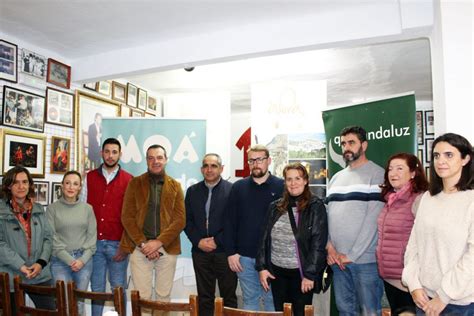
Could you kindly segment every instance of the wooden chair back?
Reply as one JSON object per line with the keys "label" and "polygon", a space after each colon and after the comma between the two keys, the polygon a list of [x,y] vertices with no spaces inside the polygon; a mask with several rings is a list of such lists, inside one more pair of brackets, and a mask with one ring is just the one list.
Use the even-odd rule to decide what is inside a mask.
{"label": "wooden chair back", "polygon": [[124,289],[121,287],[115,287],[112,293],[83,291],[76,288],[75,282],[71,281],[67,285],[67,295],[69,315],[72,316],[79,316],[78,303],[78,299],[86,299],[104,301],[113,301],[115,310],[119,316],[126,316],[126,308],[124,300]]}
{"label": "wooden chair back", "polygon": [[189,312],[190,316],[198,316],[198,304],[196,295],[189,295],[189,303],[182,303],[166,302],[154,301],[140,298],[139,291],[133,290],[132,289],[131,294],[132,316],[141,316],[142,314],[141,308],[152,309],[150,310],[169,312]]}
{"label": "wooden chair back", "polygon": [[[50,315],[59,316],[67,316],[67,312],[65,295],[65,286],[64,281],[60,280],[56,282],[55,286],[41,286],[25,284],[21,282],[21,278],[17,274],[14,278],[15,301],[18,316],[22,316],[26,314],[34,316],[46,316]],[[55,298],[56,310],[47,310],[26,306],[25,301],[25,292],[50,296]]]}
{"label": "wooden chair back", "polygon": [[239,309],[235,308],[225,307],[223,303],[223,299],[220,297],[216,297],[214,305],[214,316],[292,316],[292,307],[290,303],[285,303],[283,312],[276,312],[256,311],[252,311]]}
{"label": "wooden chair back", "polygon": [[12,314],[11,310],[10,289],[9,277],[8,273],[4,272],[0,272],[0,305],[1,315],[4,316],[11,316]]}

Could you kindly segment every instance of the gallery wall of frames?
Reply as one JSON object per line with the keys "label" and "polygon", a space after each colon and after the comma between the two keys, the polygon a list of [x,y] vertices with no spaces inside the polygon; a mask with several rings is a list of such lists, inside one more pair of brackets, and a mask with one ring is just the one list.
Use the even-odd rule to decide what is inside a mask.
{"label": "gallery wall of frames", "polygon": [[100,151],[101,121],[103,117],[159,117],[163,115],[162,100],[130,82],[104,81],[90,83],[79,86],[71,84],[72,67],[61,61],[37,53],[27,47],[20,47],[16,44],[0,38],[0,97],[1,101],[0,138],[0,167],[2,175],[12,167],[21,164],[29,170],[35,181],[36,201],[46,206],[59,198],[62,176],[67,170],[77,170],[84,174],[100,164]]}

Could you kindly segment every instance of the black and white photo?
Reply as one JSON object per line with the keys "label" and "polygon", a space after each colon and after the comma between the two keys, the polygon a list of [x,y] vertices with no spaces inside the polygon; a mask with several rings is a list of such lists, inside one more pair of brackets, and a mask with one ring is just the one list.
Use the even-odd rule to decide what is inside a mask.
{"label": "black and white photo", "polygon": [[18,80],[17,67],[18,69],[18,49],[17,45],[0,39],[0,79],[12,82],[17,82]]}
{"label": "black and white photo", "polygon": [[43,79],[47,78],[46,77],[47,65],[47,58],[26,49],[22,49],[20,59],[21,57],[21,72],[33,76]]}

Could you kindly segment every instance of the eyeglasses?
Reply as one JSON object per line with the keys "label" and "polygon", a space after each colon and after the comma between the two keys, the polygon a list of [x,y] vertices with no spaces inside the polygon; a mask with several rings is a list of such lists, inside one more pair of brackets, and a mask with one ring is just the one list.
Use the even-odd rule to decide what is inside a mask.
{"label": "eyeglasses", "polygon": [[267,157],[261,157],[253,159],[248,159],[248,161],[247,161],[249,165],[253,165],[255,163],[259,163],[259,164],[263,162],[265,160],[269,158]]}

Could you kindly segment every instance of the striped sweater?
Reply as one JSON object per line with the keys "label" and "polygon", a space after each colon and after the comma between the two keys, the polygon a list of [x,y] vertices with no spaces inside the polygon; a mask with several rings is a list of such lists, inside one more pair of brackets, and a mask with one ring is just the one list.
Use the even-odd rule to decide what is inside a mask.
{"label": "striped sweater", "polygon": [[328,186],[327,196],[326,200],[328,217],[329,231],[329,239],[337,251],[346,255],[353,262],[358,264],[371,263],[376,261],[375,255],[377,240],[377,219],[384,204],[381,197],[379,185],[383,183],[384,171],[382,168],[369,160],[367,163],[355,169],[348,167],[335,174],[332,178]]}

